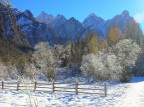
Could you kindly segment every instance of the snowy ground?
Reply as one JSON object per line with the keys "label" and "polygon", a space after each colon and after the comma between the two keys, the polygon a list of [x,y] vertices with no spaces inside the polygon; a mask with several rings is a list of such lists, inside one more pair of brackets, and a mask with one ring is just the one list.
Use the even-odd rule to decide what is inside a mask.
{"label": "snowy ground", "polygon": [[96,95],[79,95],[71,94],[53,93],[32,92],[24,91],[0,91],[0,107],[43,107],[143,107],[144,105],[144,77],[135,77],[131,83],[124,83],[126,84],[119,83],[115,83],[109,84],[108,89],[108,95],[107,97]]}

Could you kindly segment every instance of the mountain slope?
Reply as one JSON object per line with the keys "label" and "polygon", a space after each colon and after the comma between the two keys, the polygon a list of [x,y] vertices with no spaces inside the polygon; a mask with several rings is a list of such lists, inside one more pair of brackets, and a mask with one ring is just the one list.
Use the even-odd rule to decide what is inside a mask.
{"label": "mountain slope", "polygon": [[[0,34],[0,61],[1,61],[6,64],[10,64],[19,65],[25,64],[27,59],[31,56],[27,57],[29,51],[32,50],[32,49],[26,37],[21,30],[18,24],[15,16],[11,10],[11,9],[7,7],[0,3]],[[24,64],[23,62],[24,60]]]}
{"label": "mountain slope", "polygon": [[31,45],[33,46],[39,42],[49,41],[51,45],[52,44],[55,42],[54,37],[53,31],[50,27],[45,24],[41,23],[37,21],[36,20],[33,15],[29,10],[27,10],[24,12],[19,12],[19,11],[15,9],[13,12],[15,13],[18,23],[26,37],[27,37]]}
{"label": "mountain slope", "polygon": [[0,17],[0,23],[1,21],[0,28],[0,37],[12,42],[14,45],[15,43],[15,45],[20,47],[21,46],[29,47],[30,46],[28,41],[27,40],[27,39],[21,30],[18,24],[15,16],[11,10],[11,9],[6,7],[2,4],[0,2],[0,12],[1,10]]}

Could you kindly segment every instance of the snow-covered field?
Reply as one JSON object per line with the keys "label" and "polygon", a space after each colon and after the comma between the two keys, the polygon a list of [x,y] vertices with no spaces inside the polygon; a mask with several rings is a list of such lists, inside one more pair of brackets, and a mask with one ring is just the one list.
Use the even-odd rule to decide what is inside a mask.
{"label": "snow-covered field", "polygon": [[85,95],[81,94],[81,95],[57,93],[46,93],[38,92],[20,91],[1,91],[0,89],[0,107],[43,107],[143,107],[144,105],[144,77],[135,77],[131,83],[109,83],[108,90],[108,95],[107,97],[96,95]]}

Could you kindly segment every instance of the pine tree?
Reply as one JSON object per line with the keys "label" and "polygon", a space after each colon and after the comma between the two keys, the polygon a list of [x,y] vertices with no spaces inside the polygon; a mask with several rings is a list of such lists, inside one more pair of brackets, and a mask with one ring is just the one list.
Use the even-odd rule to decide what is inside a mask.
{"label": "pine tree", "polygon": [[73,41],[71,49],[71,55],[72,57],[71,58],[72,62],[77,63],[79,65],[80,65],[82,58],[83,55],[85,54],[84,49],[85,47],[84,42],[81,37],[78,37],[75,43]]}
{"label": "pine tree", "polygon": [[90,53],[94,53],[98,52],[100,48],[100,44],[98,39],[95,34],[91,34],[93,35],[90,35],[89,39],[88,37],[87,46]]}
{"label": "pine tree", "polygon": [[109,46],[111,46],[115,44],[119,41],[121,36],[121,32],[119,28],[114,27],[110,29],[109,28],[108,37],[108,42]]}
{"label": "pine tree", "polygon": [[128,24],[126,30],[126,34],[125,34],[127,39],[130,38],[139,45],[142,46],[143,44],[143,33],[140,27],[140,25],[133,20],[132,20],[129,25]]}

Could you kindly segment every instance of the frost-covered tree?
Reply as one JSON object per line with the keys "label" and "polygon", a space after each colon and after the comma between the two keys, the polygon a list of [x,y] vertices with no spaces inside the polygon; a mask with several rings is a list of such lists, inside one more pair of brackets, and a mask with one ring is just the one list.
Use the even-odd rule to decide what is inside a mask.
{"label": "frost-covered tree", "polygon": [[26,64],[24,70],[24,76],[26,76],[26,78],[29,78],[34,80],[39,76],[44,73],[40,72],[39,68],[36,67],[34,63],[29,63],[31,64]]}
{"label": "frost-covered tree", "polygon": [[95,54],[90,54],[83,56],[83,58],[81,66],[81,70],[86,73],[94,77],[99,80],[113,80],[125,82],[129,81],[131,75],[129,75],[129,73],[131,74],[130,69],[135,63],[139,54],[141,50],[139,46],[134,42],[132,40],[124,39],[126,40],[122,40],[118,43],[107,51],[100,52]]}
{"label": "frost-covered tree", "polygon": [[47,77],[50,79],[51,78],[55,78],[55,76],[56,62],[57,62],[54,56],[53,48],[51,47],[50,46],[47,42],[42,42],[38,44],[34,47],[35,51],[32,56],[32,60],[36,67],[37,71],[42,73]]}
{"label": "frost-covered tree", "polygon": [[19,75],[19,73],[16,67],[17,66],[12,65],[14,66],[10,65],[5,65],[2,63],[0,63],[0,69],[1,67],[0,72],[0,79],[5,79],[3,80],[10,79],[18,79]]}
{"label": "frost-covered tree", "polygon": [[117,56],[118,60],[122,66],[133,66],[135,63],[137,59],[139,54],[140,54],[141,50],[142,49],[138,46],[140,45],[138,45],[130,39],[124,39],[126,40],[121,40],[120,42],[116,44],[117,45],[113,47],[113,51],[116,56]]}
{"label": "frost-covered tree", "polygon": [[118,64],[117,57],[112,53],[108,53],[100,52],[96,54],[90,54],[83,56],[82,64],[81,66],[81,70],[87,74],[92,76],[98,80],[118,80],[119,78],[119,74],[121,73],[122,69],[122,68],[119,63]]}
{"label": "frost-covered tree", "polygon": [[71,52],[71,43],[67,43],[66,45],[56,45],[54,51],[54,56],[56,57],[59,62],[60,67],[67,67],[68,66],[70,62]]}
{"label": "frost-covered tree", "polygon": [[121,74],[121,81],[124,82],[128,82],[131,78],[131,70],[132,68],[135,64],[137,60],[139,55],[141,52],[141,47],[140,49],[139,45],[135,44],[137,43],[132,41],[134,40],[128,39],[124,39],[126,40],[123,40],[116,44],[117,45],[113,47],[113,51],[115,55],[116,55],[119,62],[121,66],[122,68],[123,66],[123,70]]}

